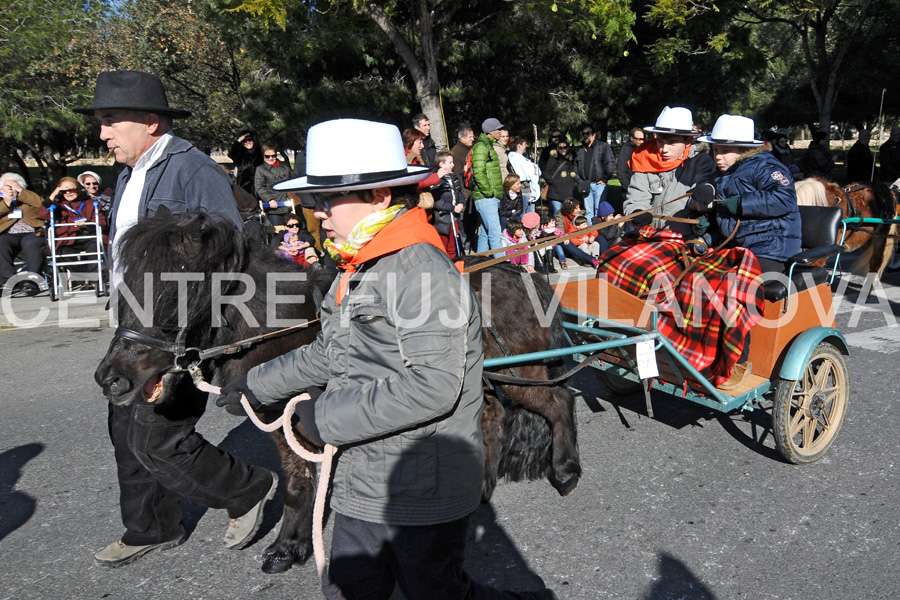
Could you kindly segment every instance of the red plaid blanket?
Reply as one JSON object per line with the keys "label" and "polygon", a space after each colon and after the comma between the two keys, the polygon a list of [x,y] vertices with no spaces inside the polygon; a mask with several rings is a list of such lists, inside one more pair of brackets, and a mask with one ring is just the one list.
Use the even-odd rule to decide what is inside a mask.
{"label": "red plaid blanket", "polygon": [[[732,248],[696,257],[687,249],[681,235],[647,226],[635,237],[627,238],[601,255],[598,276],[608,278],[609,283],[632,294],[658,304],[658,329],[693,366],[708,376],[716,386],[726,381],[742,353],[747,332],[759,320],[763,310],[763,298],[755,292],[760,284],[761,269],[755,256],[746,248]],[[687,272],[673,289],[675,283],[688,266]],[[748,305],[755,305],[756,311],[748,311]]]}

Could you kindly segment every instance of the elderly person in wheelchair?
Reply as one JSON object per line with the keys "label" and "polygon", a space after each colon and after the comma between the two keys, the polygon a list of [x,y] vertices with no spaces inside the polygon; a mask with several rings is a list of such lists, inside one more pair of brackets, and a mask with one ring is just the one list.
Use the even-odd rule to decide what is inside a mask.
{"label": "elderly person in wheelchair", "polygon": [[[55,254],[72,274],[74,279],[79,279],[76,274],[97,271],[98,250],[96,224],[98,220],[102,230],[106,223],[106,219],[102,211],[95,208],[95,199],[82,187],[77,179],[69,176],[60,179],[57,186],[48,199],[44,201],[40,213],[41,218],[54,224],[53,238],[55,242]],[[78,285],[83,288],[92,288],[91,282],[83,282]]]}
{"label": "elderly person in wheelchair", "polygon": [[[26,271],[39,276],[43,271],[45,256],[45,243],[42,237],[44,220],[39,216],[42,200],[36,193],[26,189],[27,183],[21,175],[14,173],[4,173],[0,178],[0,193],[2,197],[0,204],[0,290],[4,289],[16,272],[14,264],[15,258],[21,251],[24,257]],[[38,285],[31,281],[21,282],[27,295],[34,295],[40,292]]]}

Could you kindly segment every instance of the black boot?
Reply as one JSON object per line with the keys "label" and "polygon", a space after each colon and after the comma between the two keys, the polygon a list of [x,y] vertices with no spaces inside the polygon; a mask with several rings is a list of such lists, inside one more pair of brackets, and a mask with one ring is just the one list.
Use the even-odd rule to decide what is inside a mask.
{"label": "black boot", "polygon": [[553,263],[553,254],[552,250],[546,250],[544,254],[544,263],[546,266],[546,273],[553,274],[558,272]]}

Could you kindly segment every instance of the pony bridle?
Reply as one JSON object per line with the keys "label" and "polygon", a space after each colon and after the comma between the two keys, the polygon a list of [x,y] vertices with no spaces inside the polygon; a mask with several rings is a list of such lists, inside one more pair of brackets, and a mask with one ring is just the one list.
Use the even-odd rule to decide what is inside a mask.
{"label": "pony bridle", "polygon": [[[179,329],[174,342],[165,341],[146,334],[121,326],[116,329],[114,336],[165,352],[174,354],[173,366],[161,374],[179,373],[187,371],[191,376],[195,386],[204,380],[200,367],[202,362],[208,359],[226,355],[236,354],[250,348],[256,344],[270,339],[288,334],[300,329],[304,329],[318,322],[319,317],[300,324],[249,338],[230,344],[217,346],[207,349],[186,346],[187,326]],[[184,360],[188,355],[192,360],[188,361]]]}
{"label": "pony bridle", "polygon": [[[133,342],[165,352],[174,354],[173,366],[166,370],[162,374],[178,373],[186,371],[190,373],[195,385],[203,379],[200,367],[202,361],[218,355],[238,352],[240,348],[236,349],[231,352],[224,351],[211,354],[196,347],[187,347],[185,341],[187,333],[187,326],[179,329],[174,342],[168,342],[134,330],[119,326],[114,333],[115,337]],[[195,360],[188,362],[182,360],[189,355],[196,356]]]}

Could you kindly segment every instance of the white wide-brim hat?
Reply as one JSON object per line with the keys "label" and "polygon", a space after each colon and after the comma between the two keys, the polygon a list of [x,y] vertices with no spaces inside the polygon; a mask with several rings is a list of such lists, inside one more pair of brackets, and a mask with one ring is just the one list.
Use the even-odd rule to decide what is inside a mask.
{"label": "white wide-brim hat", "polygon": [[656,133],[697,137],[700,133],[693,130],[693,121],[692,112],[688,109],[684,107],[672,107],[666,106],[659,115],[654,126],[645,127],[644,131]]}
{"label": "white wide-brim hat", "polygon": [[310,128],[307,135],[306,176],[288,180],[275,184],[273,188],[279,191],[349,191],[407,185],[420,182],[434,172],[428,166],[408,165],[400,132],[396,125],[355,119],[337,119],[317,124]]}
{"label": "white wide-brim hat", "polygon": [[753,119],[744,116],[723,114],[717,120],[711,134],[699,137],[697,141],[721,145],[728,145],[742,147],[755,147],[765,145],[765,141],[755,139],[754,134],[755,127]]}

